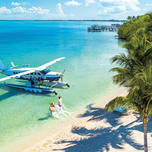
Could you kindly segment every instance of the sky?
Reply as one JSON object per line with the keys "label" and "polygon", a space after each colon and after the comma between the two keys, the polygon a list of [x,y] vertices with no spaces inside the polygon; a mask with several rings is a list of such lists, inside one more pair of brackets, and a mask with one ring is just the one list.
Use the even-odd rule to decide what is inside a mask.
{"label": "sky", "polygon": [[129,16],[134,16],[143,15],[147,13],[152,12],[152,0],[26,0],[19,0],[15,1],[9,0],[0,0],[0,20],[55,20],[53,19],[60,20],[107,20],[111,19],[124,20]]}

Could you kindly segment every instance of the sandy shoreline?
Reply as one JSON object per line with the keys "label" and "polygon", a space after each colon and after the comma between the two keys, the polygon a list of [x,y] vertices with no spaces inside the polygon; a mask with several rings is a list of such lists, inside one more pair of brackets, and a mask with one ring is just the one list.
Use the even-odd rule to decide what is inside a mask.
{"label": "sandy shoreline", "polygon": [[[67,122],[62,124],[59,129],[57,128],[51,132],[50,132],[48,136],[42,138],[42,140],[38,141],[34,144],[33,143],[28,145],[22,149],[18,149],[17,151],[28,152],[26,151],[33,152],[42,152],[59,151],[57,152],[68,151],[83,152],[87,151],[91,152],[100,151],[109,151],[113,152],[118,151],[128,151],[130,152],[143,151],[143,125],[141,120],[138,114],[134,113],[126,116],[120,116],[116,113],[105,113],[105,105],[111,100],[117,96],[121,95],[124,96],[126,95],[128,90],[125,88],[121,88],[115,92],[101,102],[97,103],[93,105],[89,105],[85,111],[74,115],[76,116],[69,118]],[[152,143],[149,142],[152,140],[152,122],[149,120],[147,132],[149,150],[152,150]]]}

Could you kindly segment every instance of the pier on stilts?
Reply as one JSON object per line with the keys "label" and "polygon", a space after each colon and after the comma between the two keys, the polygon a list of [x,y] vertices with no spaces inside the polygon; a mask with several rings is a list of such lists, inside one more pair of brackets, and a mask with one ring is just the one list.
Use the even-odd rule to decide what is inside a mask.
{"label": "pier on stilts", "polygon": [[121,25],[122,24],[111,24],[110,26],[102,25],[101,26],[97,25],[93,25],[90,27],[88,27],[88,32],[99,32],[104,31],[117,32],[119,28]]}

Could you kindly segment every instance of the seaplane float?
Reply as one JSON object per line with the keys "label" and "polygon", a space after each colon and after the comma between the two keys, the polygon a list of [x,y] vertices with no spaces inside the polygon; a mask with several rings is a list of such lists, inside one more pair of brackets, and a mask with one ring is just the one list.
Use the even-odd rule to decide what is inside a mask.
{"label": "seaplane float", "polygon": [[[7,77],[1,78],[0,81],[3,81],[14,78],[24,80],[28,82],[24,85],[19,85],[11,84],[4,82],[4,85],[12,88],[16,88],[17,89],[35,93],[47,94],[50,93],[55,93],[55,95],[57,95],[56,91],[55,91],[51,88],[56,87],[60,87],[65,86],[69,87],[69,84],[64,82],[63,81],[63,74],[65,71],[65,69],[62,73],[56,72],[52,72],[48,67],[57,62],[65,58],[66,57],[62,57],[35,68],[31,68],[30,69],[29,64],[25,64],[21,67],[23,68],[16,68],[19,66],[15,66],[13,62],[11,62],[12,66],[13,67],[8,67],[4,66],[0,59],[0,73],[1,73],[8,76]],[[40,87],[40,85],[42,86],[43,84],[43,87]],[[58,80],[61,79],[61,82]],[[44,86],[45,84],[45,88]]]}

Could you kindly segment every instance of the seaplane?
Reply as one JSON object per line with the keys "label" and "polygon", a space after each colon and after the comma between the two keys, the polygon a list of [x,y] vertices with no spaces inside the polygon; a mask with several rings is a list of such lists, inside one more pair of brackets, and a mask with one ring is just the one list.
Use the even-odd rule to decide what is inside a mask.
{"label": "seaplane", "polygon": [[[52,90],[52,88],[56,86],[59,87],[65,86],[69,87],[69,84],[64,82],[63,81],[63,73],[65,72],[65,68],[64,71],[62,73],[56,72],[52,72],[48,67],[57,62],[65,58],[66,57],[62,57],[35,68],[30,68],[29,66],[31,65],[27,64],[25,64],[21,67],[23,68],[16,68],[19,66],[15,66],[13,62],[11,62],[12,66],[12,67],[5,67],[0,59],[0,73],[1,73],[7,76],[8,77],[1,78],[0,81],[3,81],[14,78],[24,80],[28,82],[24,85],[19,85],[11,84],[4,82],[4,86],[5,85],[9,87],[18,89],[30,92],[45,94],[50,93],[54,93],[57,95],[56,91]],[[46,87],[40,87],[40,84],[39,85],[39,87],[35,85],[36,82],[36,84],[41,82],[41,85],[46,85]],[[61,77],[61,82],[59,82],[59,80]],[[49,87],[50,86],[52,87]]]}

